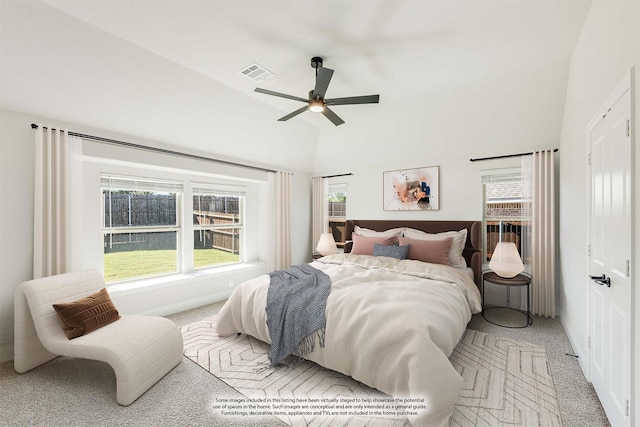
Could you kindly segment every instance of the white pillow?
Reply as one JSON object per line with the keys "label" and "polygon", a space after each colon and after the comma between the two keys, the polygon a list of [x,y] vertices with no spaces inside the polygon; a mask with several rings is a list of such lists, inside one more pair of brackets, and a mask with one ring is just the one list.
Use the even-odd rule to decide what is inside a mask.
{"label": "white pillow", "polygon": [[385,231],[381,231],[381,232],[368,229],[360,227],[356,225],[354,229],[354,233],[361,236],[366,237],[392,237],[394,236],[399,237],[403,235],[404,228],[400,228],[390,229]]}
{"label": "white pillow", "polygon": [[427,233],[423,231],[409,228],[404,230],[404,237],[406,238],[420,240],[441,240],[449,237],[453,238],[450,250],[448,255],[450,264],[452,267],[459,268],[466,268],[467,266],[466,262],[462,254],[462,252],[465,246],[467,235],[467,228],[459,231],[451,231],[434,234]]}

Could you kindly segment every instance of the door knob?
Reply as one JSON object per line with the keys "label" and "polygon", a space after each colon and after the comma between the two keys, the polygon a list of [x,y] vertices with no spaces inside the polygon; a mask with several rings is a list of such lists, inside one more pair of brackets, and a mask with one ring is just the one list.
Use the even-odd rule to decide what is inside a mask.
{"label": "door knob", "polygon": [[600,275],[602,276],[594,276],[590,275],[589,277],[593,280],[598,284],[602,286],[606,285],[607,287],[611,287],[611,283],[610,278],[605,276],[605,274]]}

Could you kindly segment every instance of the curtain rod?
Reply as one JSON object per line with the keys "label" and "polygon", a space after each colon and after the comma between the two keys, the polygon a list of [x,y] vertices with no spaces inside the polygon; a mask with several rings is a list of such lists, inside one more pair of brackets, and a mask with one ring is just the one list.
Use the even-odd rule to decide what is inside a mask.
{"label": "curtain rod", "polygon": [[332,178],[336,177],[349,176],[353,175],[353,173],[346,173],[342,174],[338,174],[334,175],[322,176],[322,178]]}
{"label": "curtain rod", "polygon": [[[268,172],[276,172],[275,170],[254,166],[218,159],[166,149],[154,147],[122,141],[74,132],[67,132],[71,136],[92,140],[100,142],[106,143],[144,150],[167,154],[184,157],[192,159],[208,161],[234,166],[235,166]],[[37,129],[39,125],[31,123],[31,129]],[[48,129],[45,125],[43,129]]]}
{"label": "curtain rod", "polygon": [[[489,160],[507,158],[515,157],[519,157],[533,154],[533,152],[525,152],[527,153],[522,153],[505,155],[489,157],[479,158],[474,158],[470,159],[471,162]],[[558,151],[557,147],[556,149],[553,150],[554,153]]]}

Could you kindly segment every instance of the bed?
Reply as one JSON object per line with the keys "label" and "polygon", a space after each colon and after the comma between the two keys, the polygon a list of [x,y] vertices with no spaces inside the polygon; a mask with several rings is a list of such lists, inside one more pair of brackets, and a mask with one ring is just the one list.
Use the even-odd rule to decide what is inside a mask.
{"label": "bed", "polygon": [[[462,379],[447,359],[463,335],[471,316],[481,310],[480,292],[481,272],[481,221],[414,221],[348,220],[345,228],[346,244],[344,253],[327,256],[311,262],[310,266],[325,273],[331,280],[330,292],[326,302],[326,325],[323,346],[318,345],[303,358],[346,375],[396,398],[423,402],[426,408],[411,412],[407,419],[415,426],[446,426],[459,392],[462,388]],[[266,309],[270,277],[265,275],[238,285],[218,315],[217,333],[221,335],[244,333],[271,344]],[[457,240],[456,255],[465,261],[449,258],[453,263],[465,263],[456,267],[418,260],[423,255],[414,253],[414,259],[399,259],[387,256],[371,256],[366,245],[390,237],[383,232],[396,233],[396,245],[409,242],[409,249],[432,245],[417,240],[434,241],[439,248],[438,259],[450,257]],[[379,243],[375,250],[397,249]],[[403,240],[405,235],[412,236],[411,240]]]}

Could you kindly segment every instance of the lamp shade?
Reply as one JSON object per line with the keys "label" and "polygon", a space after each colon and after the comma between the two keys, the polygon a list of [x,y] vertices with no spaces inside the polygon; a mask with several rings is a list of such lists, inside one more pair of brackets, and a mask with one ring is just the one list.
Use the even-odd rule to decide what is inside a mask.
{"label": "lamp shade", "polygon": [[337,246],[333,237],[332,233],[323,233],[320,237],[316,250],[319,253],[325,256],[328,255],[335,254],[337,250]]}
{"label": "lamp shade", "polygon": [[498,276],[506,278],[513,278],[524,270],[524,266],[518,252],[516,245],[512,242],[499,242],[496,246],[489,264],[490,269],[494,271]]}

